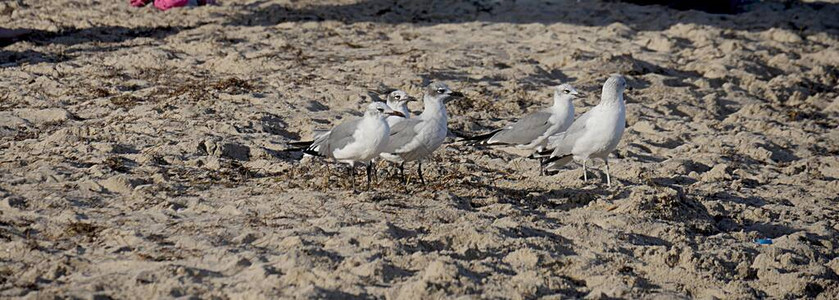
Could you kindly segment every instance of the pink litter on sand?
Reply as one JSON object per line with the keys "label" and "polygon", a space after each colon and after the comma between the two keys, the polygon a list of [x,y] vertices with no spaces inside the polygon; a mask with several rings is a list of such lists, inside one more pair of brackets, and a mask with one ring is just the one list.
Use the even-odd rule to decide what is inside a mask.
{"label": "pink litter on sand", "polygon": [[162,10],[167,10],[174,7],[181,7],[186,6],[189,4],[189,0],[155,0],[154,2],[154,6],[159,9]]}
{"label": "pink litter on sand", "polygon": [[130,0],[130,5],[136,7],[142,7],[153,1],[154,0]]}
{"label": "pink litter on sand", "polygon": [[193,6],[198,6],[202,5],[215,4],[215,0],[130,0],[130,5],[137,7],[142,7],[150,3],[153,3],[153,6],[163,11],[176,7]]}

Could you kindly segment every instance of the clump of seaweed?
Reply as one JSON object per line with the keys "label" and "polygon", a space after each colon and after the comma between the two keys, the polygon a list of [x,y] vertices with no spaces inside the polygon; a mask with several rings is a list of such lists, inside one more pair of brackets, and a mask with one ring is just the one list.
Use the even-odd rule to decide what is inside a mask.
{"label": "clump of seaweed", "polygon": [[110,156],[102,163],[110,169],[117,172],[123,173],[127,173],[131,170],[127,165],[126,159],[118,156]]}
{"label": "clump of seaweed", "polygon": [[121,94],[123,95],[116,96],[111,98],[110,101],[112,104],[120,108],[124,108],[129,109],[140,104],[145,101],[137,97],[133,96],[129,94]]}
{"label": "clump of seaweed", "polygon": [[90,239],[95,238],[98,233],[101,229],[100,227],[89,223],[79,222],[73,222],[68,225],[63,231],[66,236],[82,236]]}
{"label": "clump of seaweed", "polygon": [[212,88],[218,91],[226,93],[235,95],[247,93],[254,89],[253,85],[246,81],[235,77],[224,79],[217,82],[212,85]]}
{"label": "clump of seaweed", "polygon": [[220,92],[228,94],[237,95],[248,93],[256,89],[253,85],[245,80],[233,77],[220,80],[208,85],[202,82],[194,81],[189,81],[170,91],[166,96],[170,98],[184,97],[188,100],[198,102],[211,100],[215,98],[215,94]]}

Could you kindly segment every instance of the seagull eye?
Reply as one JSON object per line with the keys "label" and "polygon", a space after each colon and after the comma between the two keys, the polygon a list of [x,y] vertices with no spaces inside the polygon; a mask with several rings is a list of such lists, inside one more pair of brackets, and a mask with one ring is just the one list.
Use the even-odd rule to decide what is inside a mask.
{"label": "seagull eye", "polygon": [[566,89],[567,90],[562,91],[566,94],[570,94],[571,92],[571,91]]}
{"label": "seagull eye", "polygon": [[376,109],[380,112],[384,112],[384,110],[385,109],[381,108]]}
{"label": "seagull eye", "polygon": [[395,95],[394,98],[398,100],[401,99],[401,95]]}
{"label": "seagull eye", "polygon": [[438,89],[437,92],[440,94],[444,94],[446,91],[447,90],[440,88],[442,89]]}

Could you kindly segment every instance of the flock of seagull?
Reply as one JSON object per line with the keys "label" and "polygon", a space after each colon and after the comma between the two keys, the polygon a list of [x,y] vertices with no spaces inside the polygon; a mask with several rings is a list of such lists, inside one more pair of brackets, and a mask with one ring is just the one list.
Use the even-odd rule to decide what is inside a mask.
{"label": "flock of seagull", "polygon": [[[356,164],[366,165],[367,177],[367,189],[369,190],[374,163],[378,160],[386,160],[398,164],[401,178],[405,183],[404,163],[416,161],[420,182],[426,184],[422,172],[422,160],[428,157],[443,144],[448,132],[448,119],[445,101],[464,97],[461,93],[453,91],[443,82],[434,82],[426,87],[422,99],[424,106],[423,113],[412,117],[406,105],[415,99],[402,90],[390,89],[376,91],[386,95],[385,101],[374,96],[374,101],[367,106],[363,117],[342,122],[328,131],[317,134],[312,141],[291,142],[289,151],[301,151],[305,154],[322,157],[349,165],[348,173],[355,191],[354,175]],[[532,151],[530,157],[540,159],[540,174],[544,175],[544,170],[564,166],[573,160],[583,164],[583,180],[587,181],[586,165],[591,159],[600,158],[605,162],[607,183],[611,188],[608,156],[617,146],[625,128],[625,104],[623,93],[626,87],[626,81],[622,75],[613,74],[603,84],[600,103],[575,120],[573,100],[582,94],[569,84],[558,85],[554,90],[553,105],[526,115],[514,123],[489,133],[461,139],[472,144],[513,146]]]}

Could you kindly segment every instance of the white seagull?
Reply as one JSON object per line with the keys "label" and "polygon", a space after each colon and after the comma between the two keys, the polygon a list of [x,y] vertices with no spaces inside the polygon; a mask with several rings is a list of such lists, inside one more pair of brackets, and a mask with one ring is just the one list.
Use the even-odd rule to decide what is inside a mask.
{"label": "white seagull", "polygon": [[[560,132],[566,131],[572,124],[574,117],[574,106],[572,102],[576,96],[584,96],[569,84],[562,84],[554,88],[553,105],[527,115],[523,117],[516,122],[500,129],[495,130],[489,133],[464,139],[475,143],[487,145],[512,145],[519,149],[532,150],[539,152],[544,150],[548,143],[548,137]],[[540,160],[540,175],[543,173]]]}
{"label": "white seagull", "polygon": [[612,74],[603,86],[600,103],[574,121],[572,125],[564,132],[549,137],[547,149],[540,154],[550,153],[550,157],[544,163],[547,168],[560,167],[573,160],[582,163],[584,179],[587,182],[586,165],[588,160],[595,158],[600,158],[604,160],[606,168],[607,184],[611,188],[611,181],[608,160],[608,156],[617,146],[625,129],[626,115],[625,103],[623,93],[626,87],[626,81],[622,75]]}
{"label": "white seagull", "polygon": [[404,162],[418,161],[418,174],[422,183],[426,184],[422,174],[421,159],[428,156],[441,146],[448,133],[447,120],[447,113],[444,101],[450,98],[464,96],[460,93],[451,91],[445,83],[435,82],[426,87],[423,98],[424,110],[418,117],[406,119],[394,125],[391,131],[389,143],[380,157],[386,160],[400,164],[400,171],[404,181]]}
{"label": "white seagull", "polygon": [[[378,88],[375,90],[369,90],[368,95],[375,101],[385,102],[389,107],[395,111],[401,112],[405,117],[395,116],[389,116],[386,120],[391,128],[400,122],[410,117],[410,112],[407,106],[408,102],[415,101],[416,98],[409,96],[406,91],[392,88],[380,83]],[[376,175],[375,166],[377,159],[374,159],[373,174]],[[385,99],[381,99],[380,94],[386,94]]]}
{"label": "white seagull", "polygon": [[410,112],[407,106],[408,102],[415,101],[416,98],[409,96],[406,91],[398,90],[394,90],[387,94],[386,100],[386,104],[393,110],[402,113],[404,117],[395,116],[391,116],[387,118],[388,124],[392,127],[396,124],[410,117]]}
{"label": "white seagull", "polygon": [[353,186],[355,191],[354,172],[356,163],[366,164],[367,169],[367,187],[369,191],[371,178],[371,161],[378,156],[388,144],[391,129],[385,119],[389,116],[404,116],[401,112],[395,111],[382,102],[374,102],[369,104],[363,117],[346,121],[336,126],[327,133],[319,136],[303,151],[308,154],[329,158],[350,165],[349,171]]}
{"label": "white seagull", "polygon": [[[407,105],[408,102],[417,100],[415,98],[410,96],[404,91],[388,87],[382,84],[381,83],[377,90],[369,90],[368,94],[373,100],[373,102],[385,102],[391,109],[402,113],[405,117],[399,116],[388,116],[386,120],[391,127],[396,123],[409,117],[410,115]],[[320,130],[315,132],[313,140],[307,141],[298,141],[288,143],[294,147],[286,150],[288,151],[300,151],[308,149],[313,144],[315,140],[327,138],[331,131],[329,130]],[[387,94],[386,99],[381,99],[378,94]],[[305,153],[306,157],[311,154]]]}

